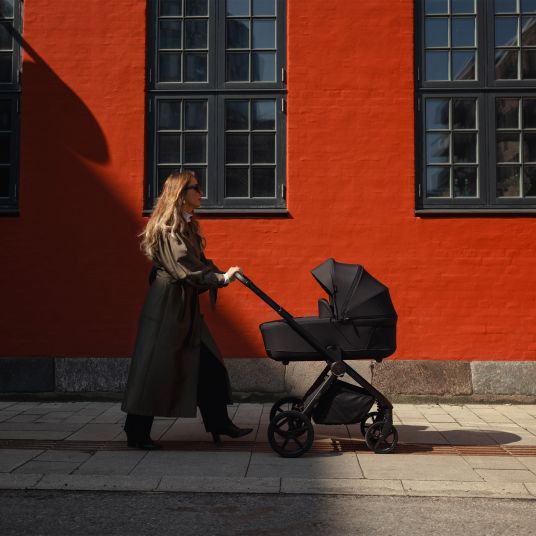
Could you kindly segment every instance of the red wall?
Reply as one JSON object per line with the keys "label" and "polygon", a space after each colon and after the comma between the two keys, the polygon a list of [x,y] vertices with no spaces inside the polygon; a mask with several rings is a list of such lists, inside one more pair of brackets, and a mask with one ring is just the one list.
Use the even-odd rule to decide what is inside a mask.
{"label": "red wall", "polygon": [[[389,287],[399,315],[399,359],[463,359],[536,360],[536,260],[531,240],[536,230],[536,219],[520,217],[467,217],[417,218],[414,213],[413,0],[334,1],[329,11],[324,0],[292,0],[288,2],[288,61],[287,176],[289,217],[211,218],[203,222],[209,254],[222,269],[237,263],[262,288],[295,315],[311,314],[322,292],[308,272],[329,256],[343,262],[360,263]],[[142,205],[144,135],[145,2],[128,0],[79,2],[68,0],[33,0],[25,4],[24,23],[25,50],[23,82],[20,197],[21,216],[0,219],[0,249],[2,257],[0,328],[0,356],[130,356],[149,267],[138,250],[136,234],[143,228]],[[276,317],[271,310],[237,282],[220,293],[217,313],[205,312],[226,357],[248,357],[265,355],[257,324]]]}

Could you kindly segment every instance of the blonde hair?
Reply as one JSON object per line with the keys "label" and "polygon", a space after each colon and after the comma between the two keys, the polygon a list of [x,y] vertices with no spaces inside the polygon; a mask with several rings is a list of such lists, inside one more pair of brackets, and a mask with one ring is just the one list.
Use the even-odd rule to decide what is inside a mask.
{"label": "blonde hair", "polygon": [[159,198],[144,231],[140,234],[142,238],[140,248],[149,259],[154,260],[158,244],[159,238],[167,233],[177,233],[199,248],[204,249],[205,245],[205,239],[201,233],[199,224],[195,216],[187,223],[182,210],[186,193],[185,189],[192,178],[198,180],[195,172],[190,170],[185,170],[171,173],[166,180]]}

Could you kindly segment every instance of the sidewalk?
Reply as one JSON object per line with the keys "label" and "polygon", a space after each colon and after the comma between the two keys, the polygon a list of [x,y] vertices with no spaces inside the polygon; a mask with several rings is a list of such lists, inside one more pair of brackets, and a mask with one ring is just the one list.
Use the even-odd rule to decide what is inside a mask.
{"label": "sidewalk", "polygon": [[125,416],[116,402],[18,402],[0,401],[0,489],[36,489],[203,492],[381,495],[485,497],[536,499],[536,405],[497,405],[395,404],[395,421],[399,434],[399,445],[393,454],[375,455],[366,448],[358,426],[315,426],[315,442],[309,453],[298,459],[284,459],[272,452],[265,438],[271,404],[235,404],[229,412],[237,425],[254,427],[254,433],[244,438],[224,441],[221,446],[214,446],[200,419],[155,419],[152,437],[163,444],[164,450],[154,453],[127,448],[122,426]]}

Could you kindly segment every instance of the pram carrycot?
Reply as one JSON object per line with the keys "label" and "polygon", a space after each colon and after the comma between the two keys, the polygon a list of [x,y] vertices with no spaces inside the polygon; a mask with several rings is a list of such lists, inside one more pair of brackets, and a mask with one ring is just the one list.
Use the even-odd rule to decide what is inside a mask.
{"label": "pram carrycot", "polygon": [[[294,318],[241,273],[236,277],[275,310],[284,319],[261,324],[260,328],[267,354],[273,359],[287,364],[291,361],[325,360],[327,364],[323,371],[303,397],[285,397],[274,404],[271,411],[268,438],[273,449],[285,458],[303,455],[312,445],[314,434],[311,418],[319,424],[349,424],[359,422],[368,447],[378,453],[392,452],[397,442],[397,432],[392,423],[392,405],[386,398],[346,363],[344,359],[373,359],[380,361],[396,351],[396,328],[397,316],[387,288],[374,278],[360,265],[345,264],[329,259],[311,271],[313,275],[329,296],[329,301],[323,298],[318,301],[318,316]],[[358,385],[348,383],[339,379],[347,373]],[[378,406],[377,412],[368,413],[375,402]]]}

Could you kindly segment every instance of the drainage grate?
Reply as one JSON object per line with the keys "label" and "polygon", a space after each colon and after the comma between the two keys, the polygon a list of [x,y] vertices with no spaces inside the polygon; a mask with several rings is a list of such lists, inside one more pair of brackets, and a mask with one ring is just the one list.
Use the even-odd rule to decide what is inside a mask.
{"label": "drainage grate", "polygon": [[[400,454],[437,455],[494,456],[536,457],[536,446],[494,445],[452,445],[399,443],[394,452]],[[5,439],[0,441],[0,449],[17,449],[70,450],[81,451],[90,453],[98,451],[121,451],[130,450],[125,441],[85,441]],[[162,441],[160,443],[166,451],[189,451],[272,452],[271,446],[267,442],[244,441],[229,441],[216,445],[212,442],[194,441]],[[372,453],[366,446],[365,441],[353,440],[333,440],[319,440],[314,442],[309,452],[315,454],[342,452]]]}

